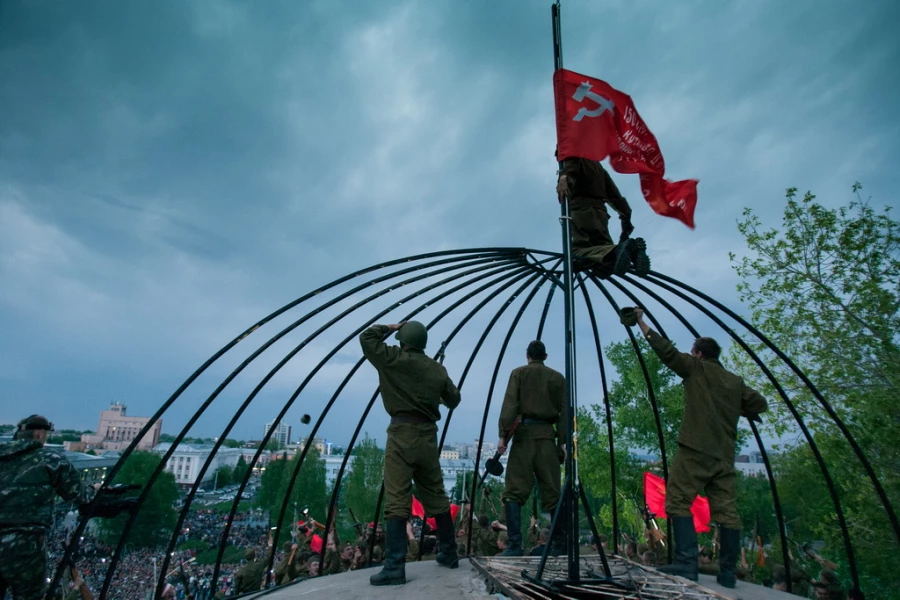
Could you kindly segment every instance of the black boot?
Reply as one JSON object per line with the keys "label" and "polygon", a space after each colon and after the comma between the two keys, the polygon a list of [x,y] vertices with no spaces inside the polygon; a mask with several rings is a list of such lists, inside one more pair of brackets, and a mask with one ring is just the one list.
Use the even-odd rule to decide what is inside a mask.
{"label": "black boot", "polygon": [[735,568],[739,551],[740,539],[740,530],[721,527],[720,531],[721,545],[719,562],[720,568],[720,572],[717,576],[718,583],[724,587],[729,588],[735,588],[736,584]]}
{"label": "black boot", "polygon": [[454,523],[449,511],[448,511],[435,516],[437,527],[437,536],[439,544],[439,550],[436,556],[436,561],[439,565],[448,567],[452,569],[458,568],[459,562],[455,532]]}
{"label": "black boot", "polygon": [[646,241],[642,238],[634,238],[630,244],[631,257],[634,267],[636,275],[644,277],[649,273],[651,266],[650,260],[646,252]]}
{"label": "black boot", "polygon": [[634,240],[628,239],[617,245],[614,251],[615,253],[615,261],[613,269],[614,274],[620,276],[626,274],[632,265],[632,260],[631,255],[634,244]]}
{"label": "black boot", "polygon": [[675,516],[677,517],[670,517],[675,539],[675,561],[670,565],[658,567],[658,571],[669,574],[683,577],[693,581],[698,581],[698,545],[692,517]]}
{"label": "black boot", "polygon": [[501,556],[523,556],[521,526],[521,505],[512,501],[505,502],[505,511],[508,540],[507,548],[501,554]]}
{"label": "black boot", "polygon": [[567,554],[566,544],[567,532],[567,517],[568,513],[565,504],[559,516],[556,530],[552,531],[550,542],[550,549],[549,554],[552,556],[562,556]]}
{"label": "black boot", "polygon": [[406,584],[405,565],[408,541],[406,527],[406,519],[387,519],[386,522],[384,559],[382,571],[370,577],[370,584],[376,586]]}

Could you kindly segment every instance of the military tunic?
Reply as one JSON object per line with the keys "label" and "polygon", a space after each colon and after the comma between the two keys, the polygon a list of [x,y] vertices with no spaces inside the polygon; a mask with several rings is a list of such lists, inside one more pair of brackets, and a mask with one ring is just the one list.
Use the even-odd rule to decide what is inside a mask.
{"label": "military tunic", "polygon": [[379,373],[380,391],[385,409],[393,420],[408,422],[395,422],[388,427],[384,469],[385,501],[385,519],[408,519],[411,513],[412,485],[415,480],[419,499],[422,503],[428,517],[449,511],[449,499],[444,488],[437,445],[437,422],[440,418],[439,405],[443,404],[451,410],[460,404],[460,393],[441,364],[426,356],[422,351],[411,348],[403,349],[385,344],[383,340],[390,329],[383,325],[375,325],[363,332],[359,339],[364,355]]}
{"label": "military tunic", "polygon": [[504,438],[518,415],[523,419],[515,432],[506,471],[505,487],[501,498],[504,502],[511,501],[524,505],[531,493],[535,477],[539,486],[543,511],[555,511],[560,492],[560,459],[566,433],[566,414],[565,379],[562,374],[544,365],[543,361],[533,360],[529,364],[515,369],[511,373],[500,414],[499,425],[499,435]]}
{"label": "military tunic", "polygon": [[565,160],[559,175],[565,175],[568,182],[570,204],[571,230],[573,249],[598,261],[616,246],[609,234],[609,215],[606,209],[607,203],[620,215],[631,217],[632,210],[603,166],[598,162],[582,158],[573,157]]}
{"label": "military tunic", "polygon": [[767,411],[767,402],[760,394],[745,384],[742,378],[726,370],[718,360],[696,358],[690,354],[678,352],[672,343],[651,329],[646,336],[651,346],[665,365],[683,379],[685,405],[683,418],[677,441],[679,447],[671,467],[667,484],[666,513],[672,516],[691,516],[690,508],[696,496],[702,489],[706,490],[709,502],[711,519],[728,528],[740,530],[741,524],[736,507],[736,497],[734,460],[738,419],[743,414],[757,414]]}
{"label": "military tunic", "polygon": [[266,565],[264,560],[253,560],[240,568],[234,576],[235,593],[239,594],[254,591],[261,590]]}
{"label": "military tunic", "polygon": [[19,440],[0,445],[0,557],[0,598],[9,588],[16,598],[42,598],[47,588],[47,549],[46,532],[52,526],[54,500],[57,495],[70,502],[88,503],[91,491],[84,487],[76,470],[61,453],[43,447],[41,442],[34,440]]}

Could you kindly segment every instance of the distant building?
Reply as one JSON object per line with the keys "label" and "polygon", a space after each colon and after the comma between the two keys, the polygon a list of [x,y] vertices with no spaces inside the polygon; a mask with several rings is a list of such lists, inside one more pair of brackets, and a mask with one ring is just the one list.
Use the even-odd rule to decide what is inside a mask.
{"label": "distant building", "polygon": [[276,422],[265,423],[264,432],[264,436],[269,434],[270,429],[275,429],[270,439],[276,441],[283,446],[288,446],[291,442],[291,426],[283,422]]}
{"label": "distant building", "polygon": [[[198,478],[202,466],[210,456],[214,445],[202,444],[194,445],[180,444],[172,454],[166,464],[165,470],[174,474],[177,485],[184,486],[193,485]],[[213,483],[216,470],[225,466],[234,468],[237,464],[244,451],[239,448],[230,448],[220,447],[214,457],[201,482],[201,486]],[[153,448],[153,452],[163,455],[171,448],[171,443],[162,443]]]}
{"label": "distant building", "polygon": [[440,454],[440,459],[455,460],[460,460],[460,450],[453,448],[443,448]]}
{"label": "distant building", "polygon": [[62,445],[46,444],[46,448],[55,450],[62,453],[78,472],[83,482],[88,485],[105,481],[107,471],[115,465],[120,456],[118,452],[109,452],[102,456],[95,456],[77,452],[67,451]]}
{"label": "distant building", "polygon": [[[316,449],[321,456],[330,455],[334,445],[330,442],[321,438],[313,438],[311,446]],[[292,445],[291,449],[301,452],[306,445],[308,438],[301,438],[297,444]]]}
{"label": "distant building", "polygon": [[[117,402],[111,405],[109,409],[101,412],[98,427],[95,434],[83,434],[81,440],[83,446],[76,444],[70,444],[68,448],[74,450],[83,450],[95,448],[106,450],[125,450],[138,435],[143,427],[152,419],[148,417],[136,417],[127,415],[127,406]],[[158,444],[162,425],[161,419],[154,423],[137,444],[137,450],[151,450]]]}

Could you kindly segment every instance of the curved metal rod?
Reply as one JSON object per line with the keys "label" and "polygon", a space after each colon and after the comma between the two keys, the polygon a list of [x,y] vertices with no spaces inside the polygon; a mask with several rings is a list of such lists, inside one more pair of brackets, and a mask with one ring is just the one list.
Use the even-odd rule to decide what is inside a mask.
{"label": "curved metal rod", "polygon": [[[289,483],[280,513],[278,523],[276,527],[276,537],[280,531],[283,521],[287,505],[287,499],[290,495],[309,446],[311,442],[310,438],[299,461],[295,466],[293,475]],[[526,276],[530,269],[528,265],[523,265],[512,271],[513,275],[508,275],[495,280],[510,279],[506,283],[481,302],[481,307],[502,291],[512,285],[518,280]],[[490,282],[475,290],[475,291],[460,299],[453,305],[444,311],[440,318],[452,311],[455,307],[465,302],[472,297],[490,287],[495,282]],[[434,298],[427,301],[414,311],[409,314],[406,318],[407,319],[439,300],[458,290],[455,288],[445,292]],[[354,439],[348,447],[347,451],[348,455],[352,450],[355,439],[370,409],[378,395],[379,390],[376,391],[368,404],[366,411],[358,426]],[[370,324],[394,308],[403,304],[410,299],[420,295],[420,292],[389,307],[371,321]],[[337,393],[326,407],[316,426],[316,429],[326,413],[330,410],[332,404],[337,397]],[[345,340],[338,348],[340,348],[364,329],[367,325],[360,328],[352,335]],[[328,355],[316,369],[317,369],[332,356]],[[357,365],[357,369],[363,363],[365,359],[361,358]],[[346,453],[345,460],[342,466],[342,472],[346,465]],[[449,337],[450,341],[459,328]],[[329,527],[328,518],[326,516],[326,527]],[[338,490],[339,479],[334,490]],[[324,560],[324,554],[320,556],[320,560]],[[270,557],[270,569],[273,561]],[[299,389],[295,394],[299,394]],[[290,402],[294,402],[292,397]],[[449,339],[445,344],[449,343]]]}
{"label": "curved metal rod", "polygon": [[[685,284],[659,273],[651,271],[650,274],[684,289],[717,307],[750,331],[782,360],[804,383],[832,419],[853,449],[857,457],[864,468],[877,493],[882,504],[887,512],[896,536],[900,542],[900,523],[892,505],[887,496],[870,463],[855,439],[832,407],[824,398],[817,388],[801,369],[779,348],[757,329],[731,310],[705,294]],[[858,588],[858,582],[854,582]]]}
{"label": "curved metal rod", "polygon": [[[385,294],[395,288],[388,288],[379,291],[345,310],[292,350],[261,380],[236,411],[214,445],[189,492],[166,550],[155,593],[160,596],[165,585],[165,574],[181,528],[188,513],[196,492],[202,483],[203,477],[214,459],[217,452],[240,417],[252,401],[267,383],[298,353],[322,331],[372,300]],[[248,365],[276,342],[307,320],[359,290],[359,287],[369,287],[385,278],[376,278],[321,305],[294,322],[265,343],[250,356],[221,383],[202,406],[196,417],[200,415],[237,376]],[[397,287],[453,271],[453,275],[434,285],[439,285],[467,275],[495,267],[493,258],[463,262],[421,274],[401,282]],[[159,465],[160,472],[177,446],[173,444]],[[414,267],[392,274],[391,278],[420,269]],[[461,274],[454,272],[474,265],[482,265]],[[236,494],[233,506],[237,506],[240,501],[240,494]],[[146,487],[148,489],[156,481],[152,475]],[[193,424],[189,423],[182,432],[182,438]],[[252,474],[253,464],[248,467],[248,474]],[[127,538],[127,530],[123,535],[123,539]]]}
{"label": "curved metal rod", "polygon": [[608,384],[597,323],[592,303],[583,277],[579,274],[578,279],[591,324],[600,373],[605,411],[610,459],[611,492],[613,519],[613,529],[614,549],[618,546],[619,533],[617,509],[617,488],[616,475],[611,406],[609,401]]}
{"label": "curved metal rod", "polygon": [[[630,327],[623,325],[629,337],[636,355],[647,386],[649,400],[653,411],[661,455],[664,478],[668,482],[668,464],[665,443],[657,399],[648,368],[639,345]],[[619,306],[606,288],[595,276],[591,275],[591,280],[604,295],[616,314],[620,314]],[[672,562],[672,534],[671,521],[666,519],[667,535],[667,553],[669,562]],[[658,324],[649,314],[654,324]]]}
{"label": "curved metal rod", "polygon": [[646,277],[647,280],[689,302],[704,313],[727,333],[754,359],[776,388],[804,434],[825,480],[835,509],[844,542],[853,581],[855,587],[859,588],[859,581],[854,552],[842,507],[834,483],[818,448],[812,436],[792,402],[788,398],[786,393],[767,367],[745,341],[708,309],[676,288],[654,278]]}
{"label": "curved metal rod", "polygon": [[[438,286],[434,284],[393,303],[348,336],[326,356],[322,360],[307,376],[298,388],[292,395],[280,412],[276,420],[280,420],[312,378],[338,351],[367,327],[395,308]],[[287,505],[287,499],[292,491],[295,482],[316,432],[336,399],[336,394],[326,406],[309,435],[307,442],[297,462],[281,507],[278,525],[276,529],[276,540],[280,531]],[[478,281],[460,284],[444,292],[433,301],[445,297]],[[520,266],[511,273],[519,271],[525,274],[528,270],[528,266]],[[494,281],[501,281],[514,276],[506,273]],[[253,462],[257,461],[261,451],[258,449]],[[224,549],[220,548],[219,556],[223,555]],[[243,485],[249,480],[246,474]],[[491,282],[482,287],[488,287],[495,282]],[[269,570],[273,561],[270,556]],[[426,302],[418,311],[428,305]],[[263,448],[266,438],[259,448]],[[226,528],[230,528],[230,523],[226,523]],[[317,334],[325,329],[321,327]],[[478,293],[479,289],[471,294]],[[359,365],[363,364],[361,358]]]}
{"label": "curved metal rod", "polygon": [[[480,443],[476,453],[471,498],[473,508],[477,499],[477,492],[480,481],[478,474],[480,466],[480,459],[486,424],[492,401],[498,373],[510,340],[524,312],[530,304],[539,290],[549,279],[541,273],[537,273],[535,278],[542,277],[541,281],[535,285],[523,301],[512,321],[499,351],[488,389],[481,425],[479,437]],[[510,297],[498,311],[486,329],[478,345],[480,347],[485,338],[499,318],[520,294],[524,291],[524,287],[516,291],[514,295]],[[472,526],[468,528],[467,543],[467,553],[471,546]],[[528,284],[532,283],[536,279],[530,279]]]}
{"label": "curved metal rod", "polygon": [[[145,435],[187,388],[216,361],[255,331],[284,313],[309,299],[356,277],[405,262],[451,255],[522,255],[530,252],[523,248],[499,248],[452,250],[433,252],[383,262],[353,272],[320,287],[283,306],[258,321],[221,348],[196,369],[163,404],[141,429],[113,467],[109,471],[101,486],[101,490],[109,486],[127,459],[134,451],[140,441]],[[47,598],[58,585],[63,571],[63,566],[71,557],[88,522],[87,518],[81,517],[75,531],[65,549],[63,559],[57,567],[48,589]],[[114,554],[100,594],[102,600],[107,592],[111,576],[118,561],[120,550]],[[147,495],[142,493],[139,502],[143,502]],[[181,438],[172,444],[177,446]],[[129,523],[133,524],[133,519],[129,519]]]}
{"label": "curved metal rod", "polygon": [[[762,456],[769,483],[775,510],[783,556],[789,556],[787,532],[781,504],[779,497],[774,473],[772,469],[768,454],[755,423],[751,420],[747,419],[756,440],[758,448]],[[686,318],[669,303],[655,292],[637,281],[625,276],[624,280],[630,283],[654,299],[679,320],[682,324],[695,338],[700,338],[700,334]],[[789,593],[792,589],[790,561],[785,561],[785,576]],[[625,291],[624,287],[617,283],[619,287]],[[639,301],[638,305],[644,308]],[[628,297],[634,297],[630,293]]]}

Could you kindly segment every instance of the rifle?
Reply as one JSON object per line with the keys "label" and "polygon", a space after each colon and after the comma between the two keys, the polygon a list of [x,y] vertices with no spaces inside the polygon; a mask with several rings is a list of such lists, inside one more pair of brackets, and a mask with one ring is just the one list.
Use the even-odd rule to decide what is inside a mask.
{"label": "rifle", "polygon": [[[185,594],[188,600],[194,600],[194,597],[191,591],[189,581],[186,575],[184,568],[184,561],[179,558],[179,576],[185,589]],[[212,585],[215,585],[214,581]]]}
{"label": "rifle", "polygon": [[646,528],[646,533],[651,549],[655,551],[655,544],[659,544],[663,547],[665,547],[665,534],[663,534],[655,520],[655,514],[650,511],[649,507],[645,502],[643,510],[638,506]]}
{"label": "rifle", "polygon": [[364,532],[362,527],[362,523],[358,521],[352,509],[348,506],[348,510],[350,515],[354,522],[353,525],[357,530],[361,538],[365,537],[364,536]]}
{"label": "rifle", "polygon": [[81,516],[91,518],[95,517],[104,518],[113,518],[126,511],[130,511],[138,507],[138,497],[123,498],[123,494],[129,491],[140,490],[141,486],[137,484],[118,484],[105,488],[101,488],[89,503],[79,505],[78,509]]}
{"label": "rifle", "polygon": [[[75,553],[72,553],[68,561],[67,567],[74,586],[80,593],[82,600],[94,600],[94,597],[91,591],[81,576],[75,564],[76,558]],[[65,545],[63,545],[63,549],[65,549]]]}

